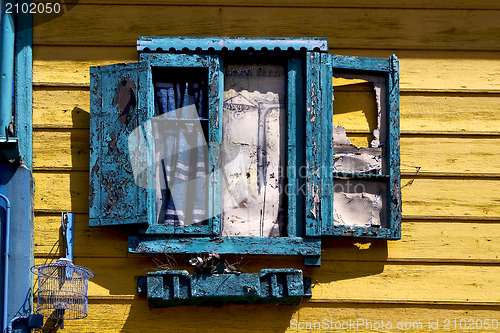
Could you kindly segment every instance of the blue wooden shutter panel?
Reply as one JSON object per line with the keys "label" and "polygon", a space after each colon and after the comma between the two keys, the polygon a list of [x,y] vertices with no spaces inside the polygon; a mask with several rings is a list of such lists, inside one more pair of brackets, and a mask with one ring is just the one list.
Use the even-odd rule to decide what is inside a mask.
{"label": "blue wooden shutter panel", "polygon": [[[91,145],[89,210],[91,226],[128,224],[137,223],[150,225],[144,233],[212,235],[220,233],[220,215],[213,213],[220,211],[219,173],[217,166],[218,145],[221,141],[222,101],[221,67],[218,55],[156,54],[142,54],[138,63],[120,64],[91,68]],[[209,225],[180,227],[157,224],[156,219],[154,180],[154,141],[151,135],[152,125],[150,121],[155,115],[152,67],[162,67],[207,68],[209,85],[208,108],[209,123],[210,161],[212,172],[209,185],[210,202],[209,207],[211,219]],[[138,179],[134,179],[134,172],[140,170],[145,169]],[[129,153],[129,146],[136,148]]]}
{"label": "blue wooden shutter panel", "polygon": [[[387,139],[387,152],[386,156],[387,166],[387,172],[374,181],[387,181],[387,226],[378,228],[334,225],[333,206],[322,210],[322,234],[349,237],[365,237],[389,239],[401,239],[401,198],[400,175],[400,148],[399,83],[399,68],[397,56],[393,55],[390,59],[368,58],[344,56],[337,56],[329,54],[322,54],[321,71],[323,93],[321,97],[323,106],[322,123],[323,133],[331,133],[333,116],[333,97],[332,82],[333,72],[337,70],[349,73],[349,72],[385,76],[386,82],[386,101],[381,101],[386,103]],[[322,140],[324,157],[323,161],[328,164],[328,170],[333,170],[333,159],[334,153],[333,136],[330,134]],[[332,189],[330,193],[323,192],[322,201],[328,198],[327,204],[333,203],[334,182],[333,173],[327,177],[323,176],[324,190]]]}
{"label": "blue wooden shutter panel", "polygon": [[[90,170],[89,217],[91,226],[148,223],[151,214],[149,204],[153,199],[149,191],[136,185],[129,155],[128,138],[132,131],[151,117],[146,101],[147,88],[150,74],[149,66],[144,62],[112,65],[91,68],[91,87],[90,146]],[[147,152],[141,158],[148,159]]]}

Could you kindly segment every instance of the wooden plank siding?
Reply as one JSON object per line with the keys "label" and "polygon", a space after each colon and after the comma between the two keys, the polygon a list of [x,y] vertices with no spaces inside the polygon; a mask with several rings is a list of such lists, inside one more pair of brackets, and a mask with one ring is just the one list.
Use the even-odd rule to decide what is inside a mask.
{"label": "wooden plank siding", "polygon": [[[323,246],[326,250],[322,256],[322,260],[349,261],[380,261],[383,257],[389,262],[414,262],[437,263],[441,262],[464,263],[481,263],[496,264],[500,263],[500,256],[496,250],[500,245],[500,231],[497,224],[486,221],[477,221],[467,222],[456,220],[430,222],[419,220],[404,219],[402,227],[402,240],[397,242],[388,242],[377,240],[339,239],[325,239]],[[120,258],[127,257],[127,244],[128,230],[116,230],[104,227],[94,228],[89,228],[86,222],[88,216],[84,214],[75,214],[75,257],[102,258]],[[35,236],[35,253],[37,257],[52,259],[59,257],[59,233],[60,217],[52,214],[39,214],[35,219],[37,226],[40,226]],[[250,261],[267,259],[261,256],[254,256]],[[439,245],[439,252],[434,248]]]}
{"label": "wooden plank siding", "polygon": [[[496,177],[500,175],[500,138],[493,136],[469,136],[465,138],[448,135],[433,136],[420,133],[416,135],[403,135],[401,141],[402,151],[402,164],[401,169],[404,176],[441,175],[448,175],[465,174],[488,177]],[[46,170],[89,171],[89,136],[88,129],[80,129],[64,128],[55,133],[53,128],[38,128],[33,134],[35,138],[34,144],[35,160],[34,168],[41,171]],[[435,159],[426,159],[422,156],[435,156]],[[53,150],[57,150],[58,154],[54,157]],[[357,134],[351,134],[350,138],[355,138]],[[489,150],[489,154],[480,153]]]}
{"label": "wooden plank siding", "polygon": [[[464,0],[450,0],[445,2],[437,2],[430,0],[414,0],[401,2],[397,0],[388,0],[375,2],[367,0],[343,0],[335,2],[334,7],[339,8],[395,8],[400,9],[405,8],[410,9],[414,8],[429,9],[496,9],[500,9],[500,4],[486,0],[462,1]],[[202,6],[206,5],[213,6],[230,5],[234,6],[255,7],[271,6],[280,7],[328,7],[333,5],[330,0],[316,0],[312,1],[296,0],[287,1],[283,0],[276,0],[271,2],[259,1],[244,1],[246,2],[227,0],[219,0],[215,2],[212,0],[196,0],[188,3],[192,6]],[[68,4],[73,4],[77,3],[82,4],[137,4],[137,1],[127,0],[69,0],[64,2]],[[186,3],[181,0],[147,0],[140,3],[144,5],[155,5],[185,5]],[[32,1],[36,3],[42,2],[41,0]]]}
{"label": "wooden plank siding", "polygon": [[[218,36],[246,36],[250,37],[269,36],[288,36],[307,37],[320,36],[329,38],[331,46],[349,48],[355,45],[359,48],[382,49],[413,49],[496,50],[500,33],[496,18],[500,12],[496,10],[459,10],[389,9],[381,8],[366,10],[355,8],[334,8],[330,7],[316,8],[286,8],[286,15],[282,15],[284,8],[276,7],[192,6],[180,6],[122,5],[118,6],[89,4],[78,6],[59,18],[38,26],[33,35],[33,43],[47,45],[103,45],[108,46],[135,45],[138,36],[163,35]],[[82,27],[91,24],[94,33],[88,34]],[[33,22],[37,25],[37,16]]]}
{"label": "wooden plank siding", "polygon": [[[500,133],[500,116],[497,111],[500,107],[500,89],[498,93],[451,92],[435,93],[402,92],[400,97],[401,109],[401,129],[403,136],[409,134],[449,134],[457,136],[464,135],[495,135]],[[34,106],[33,124],[37,129],[48,128],[66,128],[89,129],[89,89],[84,87],[63,87],[57,83],[54,87],[36,86],[33,91],[34,99]],[[366,130],[362,124],[353,123],[348,129],[350,132]],[[475,104],[474,108],[470,108],[471,103]],[[462,117],[465,112],[468,117]]]}
{"label": "wooden plank siding", "polygon": [[[454,318],[458,320],[474,318],[491,318],[499,315],[492,306],[481,306],[465,310],[459,306],[436,305],[431,310],[424,305],[404,304],[365,303],[362,307],[357,303],[342,303],[334,304],[335,309],[334,313],[329,306],[322,303],[311,303],[298,307],[279,307],[266,305],[260,306],[240,306],[224,307],[222,312],[220,308],[208,307],[196,309],[198,316],[205,320],[193,320],[193,314],[182,307],[163,309],[149,309],[146,303],[136,300],[113,301],[107,300],[98,301],[91,300],[89,306],[89,317],[85,318],[86,324],[82,329],[80,321],[65,321],[65,331],[94,332],[134,332],[143,331],[146,326],[151,332],[169,332],[173,328],[165,326],[171,323],[157,318],[175,318],[175,328],[181,327],[190,332],[204,332],[211,327],[218,327],[218,332],[266,332],[273,333],[286,331],[290,320],[313,323],[325,319],[335,322],[343,322],[356,321],[361,318],[375,322],[386,321],[389,317],[394,325],[399,322],[406,323],[416,323],[423,322],[427,325],[429,319],[438,320],[442,328],[444,320]],[[447,332],[459,333],[464,331],[452,327]],[[367,331],[360,325],[360,330],[350,330],[356,332]],[[319,330],[300,330],[304,332],[319,332]],[[336,330],[323,330],[323,332],[336,332]]]}
{"label": "wooden plank siding", "polygon": [[[445,319],[500,319],[500,170],[500,42],[500,3],[483,0],[453,0],[446,3],[426,0],[328,1],[279,0],[263,1],[197,0],[188,4],[184,1],[81,0],[77,6],[57,19],[38,25],[35,17],[33,35],[33,149],[35,229],[34,252],[36,264],[52,262],[61,256],[60,213],[65,210],[75,213],[75,263],[92,269],[97,275],[89,284],[89,317],[83,320],[65,322],[65,332],[164,332],[175,331],[198,332],[300,332],[290,322],[355,321],[362,319],[374,322],[421,322],[428,329],[428,322],[438,320],[441,330]],[[188,268],[186,256],[138,255],[127,254],[127,238],[135,228],[88,227],[89,109],[89,66],[137,61],[136,40],[140,35],[280,37],[328,37],[330,53],[355,56],[388,57],[394,53],[400,58],[401,112],[401,159],[403,208],[402,239],[398,241],[323,238],[322,266],[318,268],[305,267],[301,258],[254,256],[247,257],[227,256],[229,262],[240,262],[246,271],[294,266],[313,279],[312,298],[298,306],[232,305],[220,307],[149,309],[146,299],[136,295],[137,277],[159,268],[161,264],[174,268]],[[344,123],[349,137],[365,140],[370,133],[363,118],[352,116]],[[347,330],[321,329],[316,326],[307,332]],[[361,325],[355,332],[372,331]],[[451,324],[449,332],[463,332]]]}
{"label": "wooden plank siding", "polygon": [[[496,277],[500,272],[498,265],[437,264],[413,263],[386,263],[382,261],[363,262],[343,261],[333,261],[322,262],[322,269],[303,268],[303,273],[318,282],[314,285],[311,301],[325,302],[329,300],[360,301],[374,303],[378,301],[387,302],[402,301],[431,303],[436,302],[445,303],[449,301],[455,302],[499,305],[498,300],[491,299],[491,293],[499,290],[500,286]],[[89,282],[88,296],[94,299],[104,298],[109,299],[135,299],[137,292],[137,281],[135,277],[157,268],[155,262],[141,256],[132,256],[123,258],[79,258],[78,264],[100,273]],[[274,268],[281,268],[291,264],[299,265],[301,260],[291,260],[286,263],[279,260],[253,260],[246,264],[245,269],[254,269],[266,262]],[[46,264],[48,260],[44,259],[35,260],[35,264]],[[124,270],[128,271],[124,277]],[[483,277],[479,281],[478,276]]]}
{"label": "wooden plank siding", "polygon": [[[420,93],[425,92],[463,93],[470,92],[499,93],[500,85],[495,78],[500,74],[500,58],[497,52],[457,51],[401,50],[395,47],[383,50],[359,49],[347,49],[336,47],[330,42],[330,53],[359,56],[388,58],[391,54],[396,53],[401,62],[400,67],[400,85],[403,93],[416,92]],[[43,45],[34,48],[34,76],[33,81],[35,86],[63,86],[72,85],[86,88],[89,84],[88,66],[103,65],[114,63],[137,61],[138,57],[134,47],[114,46],[49,46]]]}

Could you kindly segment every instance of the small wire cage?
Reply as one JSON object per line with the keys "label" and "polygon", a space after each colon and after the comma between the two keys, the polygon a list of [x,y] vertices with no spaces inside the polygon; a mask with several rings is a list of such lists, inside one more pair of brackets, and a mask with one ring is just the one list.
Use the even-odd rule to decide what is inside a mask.
{"label": "small wire cage", "polygon": [[38,283],[37,313],[41,314],[45,317],[62,320],[63,319],[80,319],[87,317],[87,308],[88,298],[87,294],[88,288],[88,279],[94,277],[94,273],[87,268],[75,265],[69,259],[61,258],[54,263],[36,266],[32,267],[32,272],[39,276]]}

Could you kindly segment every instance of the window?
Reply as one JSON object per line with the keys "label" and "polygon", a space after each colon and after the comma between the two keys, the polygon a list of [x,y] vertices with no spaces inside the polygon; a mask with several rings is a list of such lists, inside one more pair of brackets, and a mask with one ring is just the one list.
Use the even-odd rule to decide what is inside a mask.
{"label": "window", "polygon": [[[333,94],[328,91],[322,98],[322,103],[325,109],[323,126],[323,133],[333,133],[325,137],[324,146],[331,147],[323,151],[333,153],[333,161],[329,154],[327,160],[332,163],[331,176],[322,177],[327,184],[326,188],[332,189],[328,195],[333,197],[333,207],[331,206],[332,200],[326,200],[328,207],[323,208],[323,234],[330,235],[400,239],[401,207],[400,187],[399,106],[399,76],[398,61],[395,56],[385,59],[338,56],[323,53],[324,63],[325,86],[333,88]],[[345,127],[350,128],[351,140]]]}
{"label": "window", "polygon": [[[135,253],[194,253],[207,252],[250,254],[303,255],[307,265],[320,265],[321,235],[377,237],[395,239],[400,237],[399,140],[399,102],[397,59],[375,59],[331,56],[327,52],[327,41],[320,39],[266,39],[141,37],[138,42],[139,62],[91,68],[91,118],[90,225],[139,224],[145,226],[140,235],[129,236],[129,251]],[[372,132],[374,144],[362,149],[348,144],[347,134],[334,125],[336,79],[373,84],[379,113]],[[342,190],[349,182],[353,189]]]}

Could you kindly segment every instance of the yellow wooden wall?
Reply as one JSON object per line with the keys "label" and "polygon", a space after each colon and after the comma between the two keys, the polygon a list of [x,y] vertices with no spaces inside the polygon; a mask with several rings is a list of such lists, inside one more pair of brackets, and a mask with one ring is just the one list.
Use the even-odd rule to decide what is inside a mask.
{"label": "yellow wooden wall", "polygon": [[[75,263],[92,269],[96,274],[89,287],[89,315],[87,319],[65,323],[65,332],[233,332],[237,330],[252,332],[293,332],[289,321],[294,319],[303,323],[326,320],[345,321],[361,319],[373,322],[421,322],[427,327],[429,320],[438,321],[441,329],[445,319],[500,319],[500,2],[487,0],[417,1],[376,0],[289,0],[247,1],[225,0],[142,0],[81,0],[75,8],[55,20],[38,26],[35,16],[33,35],[33,140],[35,192],[35,260],[37,264],[55,261],[61,254],[59,231],[61,210],[75,212]],[[146,300],[136,295],[136,276],[143,275],[158,266],[156,258],[167,264],[166,257],[127,254],[127,230],[116,228],[88,228],[89,102],[89,66],[137,61],[136,40],[142,35],[189,36],[306,37],[328,37],[331,53],[385,58],[394,53],[400,58],[401,108],[401,141],[403,214],[402,239],[398,242],[324,239],[321,268],[303,268],[301,259],[260,257],[244,258],[242,263],[248,271],[266,267],[300,267],[313,281],[313,298],[299,306],[234,306],[193,308],[181,307],[149,310]],[[176,257],[175,268],[188,259]],[[229,257],[229,261],[238,262],[238,257]]]}

